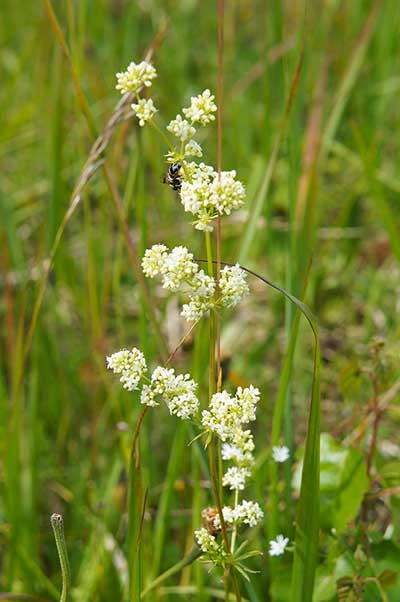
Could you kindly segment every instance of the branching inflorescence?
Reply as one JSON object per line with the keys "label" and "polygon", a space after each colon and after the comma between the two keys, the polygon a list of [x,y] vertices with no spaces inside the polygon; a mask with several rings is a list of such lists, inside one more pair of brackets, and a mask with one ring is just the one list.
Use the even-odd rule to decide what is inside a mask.
{"label": "branching inflorescence", "polygon": [[[241,526],[255,527],[263,517],[263,511],[257,502],[243,499],[240,504],[239,496],[251,476],[254,446],[253,436],[247,426],[256,419],[256,411],[260,396],[259,390],[252,385],[246,388],[239,387],[234,395],[224,390],[211,394],[206,407],[202,409],[198,396],[198,385],[189,374],[176,374],[174,369],[157,366],[149,377],[147,364],[142,352],[135,348],[115,353],[107,358],[107,366],[120,376],[121,383],[129,391],[140,390],[140,403],[153,407],[165,402],[171,414],[183,420],[191,420],[204,436],[207,447],[214,437],[220,441],[221,460],[228,464],[222,477],[222,485],[234,493],[233,505],[206,509],[207,520],[203,520],[203,527],[195,532],[195,539],[204,557],[214,565],[224,567],[227,562],[244,574],[243,560],[258,552],[242,553],[243,544],[235,550],[237,528]],[[140,64],[131,63],[125,72],[117,74],[117,88],[123,94],[130,92],[136,94],[136,102],[131,107],[142,127],[148,122],[158,131],[169,148],[166,157],[170,170],[173,187],[179,194],[184,210],[193,215],[193,228],[205,232],[207,242],[215,220],[219,216],[227,215],[244,204],[246,187],[236,178],[235,170],[218,172],[213,167],[191,159],[203,157],[202,147],[194,140],[197,126],[206,126],[215,119],[216,105],[209,89],[191,98],[191,103],[166,126],[167,134],[162,131],[155,121],[156,108],[152,100],[141,98],[137,92],[141,86],[149,87],[157,74],[152,65],[142,60]],[[210,269],[207,275],[186,247],[180,245],[170,250],[165,244],[155,244],[145,252],[142,262],[143,273],[150,278],[161,277],[162,287],[173,293],[179,293],[185,297],[181,313],[186,320],[196,322],[208,313],[234,307],[249,293],[245,272],[237,265],[223,267],[219,274],[218,283]],[[288,542],[282,535],[275,541],[271,541],[269,554],[282,555]],[[277,463],[288,459],[288,449],[274,447],[273,458]],[[229,551],[225,542],[218,540],[222,529],[221,516],[226,529],[232,532]],[[168,133],[178,139],[175,145],[168,140]]]}

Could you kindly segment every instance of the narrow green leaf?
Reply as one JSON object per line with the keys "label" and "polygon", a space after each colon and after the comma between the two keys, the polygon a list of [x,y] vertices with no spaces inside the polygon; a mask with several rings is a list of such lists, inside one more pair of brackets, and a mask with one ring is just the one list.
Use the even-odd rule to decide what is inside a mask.
{"label": "narrow green leaf", "polygon": [[254,272],[242,266],[244,270],[258,278],[270,287],[281,293],[297,307],[306,318],[312,330],[315,340],[313,378],[312,390],[301,485],[300,496],[297,514],[294,559],[291,590],[291,602],[308,602],[312,600],[318,549],[319,529],[319,467],[320,445],[320,347],[317,322],[310,309],[301,301],[282,288]]}

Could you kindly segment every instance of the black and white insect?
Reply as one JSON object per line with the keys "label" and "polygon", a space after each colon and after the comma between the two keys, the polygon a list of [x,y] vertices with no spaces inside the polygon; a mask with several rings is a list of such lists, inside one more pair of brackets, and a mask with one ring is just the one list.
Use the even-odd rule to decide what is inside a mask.
{"label": "black and white insect", "polygon": [[163,182],[168,184],[173,190],[177,191],[181,191],[182,177],[182,170],[180,162],[173,162],[170,166],[163,180]]}

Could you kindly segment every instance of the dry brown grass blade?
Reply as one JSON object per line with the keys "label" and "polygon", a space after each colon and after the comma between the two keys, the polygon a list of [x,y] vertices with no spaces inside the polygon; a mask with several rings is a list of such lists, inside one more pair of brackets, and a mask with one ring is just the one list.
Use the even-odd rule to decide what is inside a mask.
{"label": "dry brown grass blade", "polygon": [[[123,210],[122,202],[110,168],[102,156],[110,141],[117,126],[125,117],[133,98],[131,94],[126,94],[118,103],[102,133],[96,137],[76,185],[72,193],[70,203],[57,232],[49,256],[43,263],[44,269],[25,341],[23,357],[16,388],[18,392],[26,361],[29,354],[36,325],[53,262],[65,229],[80,201],[82,191],[99,167],[103,168],[105,176],[117,214],[119,220],[122,226],[129,253],[139,285],[146,300],[150,318],[154,325],[160,341],[160,352],[163,357],[167,357],[168,353],[166,342],[155,314],[154,307],[142,274],[134,242],[130,234]],[[95,131],[86,100],[76,75],[64,37],[60,28],[50,0],[44,0],[50,21],[54,29],[59,43],[66,58],[79,102],[86,119],[89,129],[93,135]],[[166,26],[164,22],[161,27],[152,45],[146,55],[147,61],[151,58],[161,42]]]}

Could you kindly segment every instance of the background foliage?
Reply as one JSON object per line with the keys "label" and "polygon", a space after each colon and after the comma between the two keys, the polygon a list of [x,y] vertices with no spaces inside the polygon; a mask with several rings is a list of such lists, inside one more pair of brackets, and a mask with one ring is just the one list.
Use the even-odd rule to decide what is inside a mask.
{"label": "background foliage", "polygon": [[[396,432],[399,420],[399,193],[399,9],[396,0],[308,2],[305,20],[303,2],[227,1],[225,28],[223,168],[237,170],[248,191],[247,208],[224,226],[223,259],[242,262],[301,297],[309,259],[313,258],[305,299],[320,323],[322,360],[321,543],[315,601],[337,600],[338,594],[369,601],[399,599],[400,463]],[[137,284],[125,243],[101,170],[90,181],[61,241],[24,367],[24,345],[46,260],[93,141],[43,3],[3,0],[0,26],[2,78],[0,151],[3,163],[0,185],[1,294],[0,421],[0,545],[1,589],[56,599],[60,574],[48,517],[54,511],[65,515],[75,601],[124,599],[126,573],[125,558],[134,542],[127,528],[127,474],[132,436],[140,407],[106,372],[104,354],[135,344],[156,360],[160,345],[149,325],[147,308]],[[217,4],[186,0],[167,1],[71,0],[54,4],[97,129],[101,131],[118,101],[114,73],[144,55],[162,25],[167,28],[154,60],[159,76],[154,85],[154,99],[162,114],[172,118],[192,95],[209,86],[215,92],[217,75]],[[180,559],[191,544],[193,529],[198,527],[201,508],[209,503],[207,469],[199,469],[199,447],[187,448],[188,428],[154,411],[146,419],[141,441],[142,469],[148,497],[142,537],[141,579],[144,583]],[[279,296],[252,280],[252,297],[225,321],[222,336],[227,387],[254,382],[263,392],[255,439],[260,456],[253,486],[255,496],[266,504],[269,473],[266,460],[275,398],[294,312]],[[120,126],[106,154],[123,199],[126,219],[139,255],[152,243],[190,244],[201,257],[204,252],[170,189],[162,184],[164,149],[155,135],[131,121]],[[297,450],[293,468],[289,462],[279,474],[279,528],[292,537],[299,466],[306,425],[312,370],[313,338],[302,322],[284,412],[284,442]],[[263,571],[245,591],[249,600],[288,600],[291,554],[281,559],[254,561],[254,568]],[[159,593],[166,599],[215,599],[204,588],[220,584],[198,564],[186,570]],[[206,385],[207,339],[201,327],[175,360]],[[154,284],[151,293],[171,349],[184,332],[175,304]],[[302,51],[302,66],[288,121],[283,122],[296,65]],[[216,163],[216,131],[209,127],[204,144],[208,162]],[[259,549],[268,550],[264,529],[249,535]]]}

